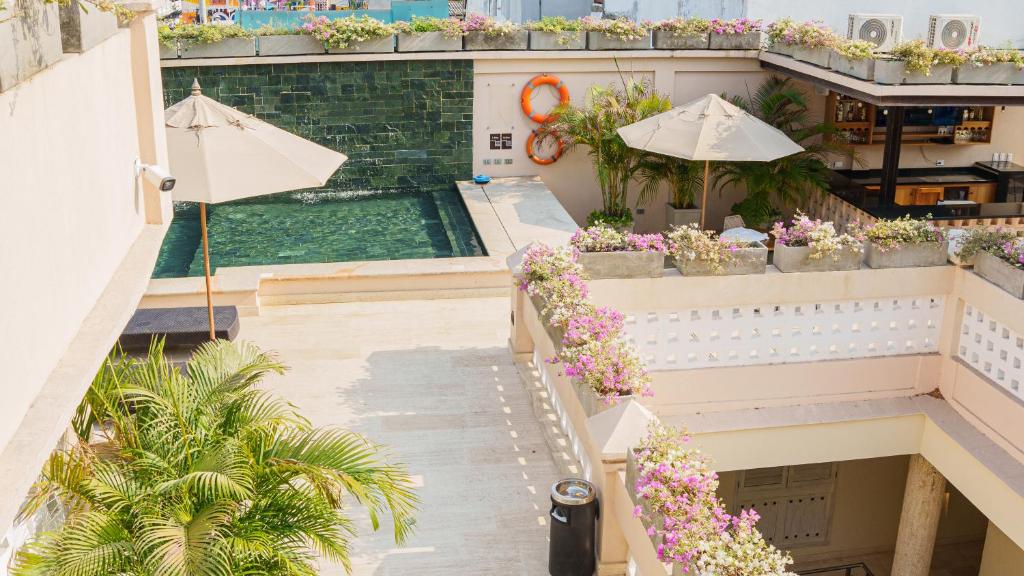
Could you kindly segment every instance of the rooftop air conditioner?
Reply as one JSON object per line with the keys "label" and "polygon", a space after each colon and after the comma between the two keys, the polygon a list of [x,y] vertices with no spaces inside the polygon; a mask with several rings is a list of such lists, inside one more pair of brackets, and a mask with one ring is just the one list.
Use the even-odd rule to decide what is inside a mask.
{"label": "rooftop air conditioner", "polygon": [[903,16],[890,14],[870,14],[856,13],[849,15],[847,37],[850,39],[867,41],[875,44],[877,50],[881,52],[888,52],[901,40]]}
{"label": "rooftop air conditioner", "polygon": [[980,27],[980,17],[971,15],[946,14],[930,15],[927,45],[933,48],[958,49],[965,49],[975,46],[978,40],[978,35]]}

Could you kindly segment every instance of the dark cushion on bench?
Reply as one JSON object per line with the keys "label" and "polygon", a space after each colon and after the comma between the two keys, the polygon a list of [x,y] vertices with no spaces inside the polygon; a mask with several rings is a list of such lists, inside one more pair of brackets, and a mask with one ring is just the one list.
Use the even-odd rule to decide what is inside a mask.
{"label": "dark cushion on bench", "polygon": [[[119,338],[119,344],[127,352],[147,350],[153,337],[164,337],[166,348],[195,347],[209,341],[209,332],[208,309],[204,307],[184,307],[180,308],[157,308],[137,310],[130,320]],[[233,306],[214,306],[215,332],[218,339],[234,340],[239,330],[239,320],[237,308]]]}

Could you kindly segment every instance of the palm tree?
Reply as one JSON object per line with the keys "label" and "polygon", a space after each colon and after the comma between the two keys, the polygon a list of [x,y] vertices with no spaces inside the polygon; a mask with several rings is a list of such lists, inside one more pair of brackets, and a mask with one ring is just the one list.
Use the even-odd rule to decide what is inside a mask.
{"label": "palm tree", "polygon": [[[632,214],[628,206],[629,183],[638,169],[638,164],[648,153],[628,147],[617,132],[619,128],[668,110],[671,106],[669,99],[657,94],[645,83],[631,78],[624,81],[622,89],[609,86],[594,85],[588,91],[585,107],[579,107],[571,103],[558,107],[554,112],[555,119],[541,127],[538,132],[542,141],[548,138],[562,138],[569,149],[582,145],[588,148],[602,194],[602,210],[591,214],[587,222],[602,221],[618,226],[632,223]],[[641,206],[640,200],[649,201],[650,196],[640,196],[637,205]]]}
{"label": "palm tree", "polygon": [[849,154],[849,148],[832,138],[836,133],[835,127],[828,123],[815,122],[811,118],[804,93],[790,79],[771,76],[763,82],[755,92],[746,98],[734,97],[729,100],[733,103],[782,131],[794,141],[804,147],[804,151],[769,162],[735,162],[717,163],[714,172],[716,186],[720,188],[733,184],[745,184],[747,192],[746,198],[732,207],[734,213],[742,215],[747,223],[756,227],[768,226],[777,213],[776,202],[788,205],[806,202],[812,193],[827,193],[831,173],[827,164],[829,154]]}
{"label": "palm tree", "polygon": [[73,421],[75,445],[51,456],[23,514],[31,514],[48,500],[58,498],[67,511],[67,522],[56,531],[40,534],[19,553],[12,573],[22,576],[80,576],[119,575],[172,576],[223,576],[243,574],[314,576],[317,555],[349,567],[349,542],[356,532],[342,502],[349,496],[366,508],[376,531],[383,513],[393,520],[395,541],[402,542],[412,530],[416,500],[405,468],[387,463],[380,447],[349,431],[313,427],[290,404],[256,388],[266,373],[283,373],[284,367],[253,346],[220,340],[202,346],[187,364],[187,376],[163,358],[162,342],[152,345],[147,359],[138,361],[114,352],[96,376]]}
{"label": "palm tree", "polygon": [[662,182],[668,182],[670,186],[670,204],[676,209],[687,209],[694,208],[696,193],[703,188],[703,165],[698,162],[653,153],[646,156],[637,164],[635,174],[641,185],[641,189],[638,195],[638,204],[645,205],[657,195]]}

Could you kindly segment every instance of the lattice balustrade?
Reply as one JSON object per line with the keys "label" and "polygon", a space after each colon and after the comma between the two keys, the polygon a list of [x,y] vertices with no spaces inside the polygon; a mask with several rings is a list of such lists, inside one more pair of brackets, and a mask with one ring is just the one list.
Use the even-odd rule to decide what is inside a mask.
{"label": "lattice balustrade", "polygon": [[998,385],[1002,387],[1018,398],[1024,399],[1022,384],[1024,380],[1024,336],[1006,327],[977,308],[966,303],[961,326],[958,347],[958,356],[964,361]]}
{"label": "lattice balustrade", "polygon": [[626,334],[639,351],[649,370],[660,371],[729,366],[743,366],[930,353],[937,353],[944,300],[942,296],[915,297],[775,305],[760,305],[626,312]]}

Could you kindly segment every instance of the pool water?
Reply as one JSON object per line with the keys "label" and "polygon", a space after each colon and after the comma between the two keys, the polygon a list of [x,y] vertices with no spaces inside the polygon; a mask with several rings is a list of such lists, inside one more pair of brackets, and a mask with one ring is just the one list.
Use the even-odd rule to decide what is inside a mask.
{"label": "pool water", "polygon": [[[336,192],[300,192],[280,194],[206,207],[212,272],[221,267],[277,264],[458,257],[484,255],[484,250],[458,192],[452,189],[430,191]],[[175,214],[160,251],[153,277],[162,278],[204,275],[198,204],[175,203]]]}

